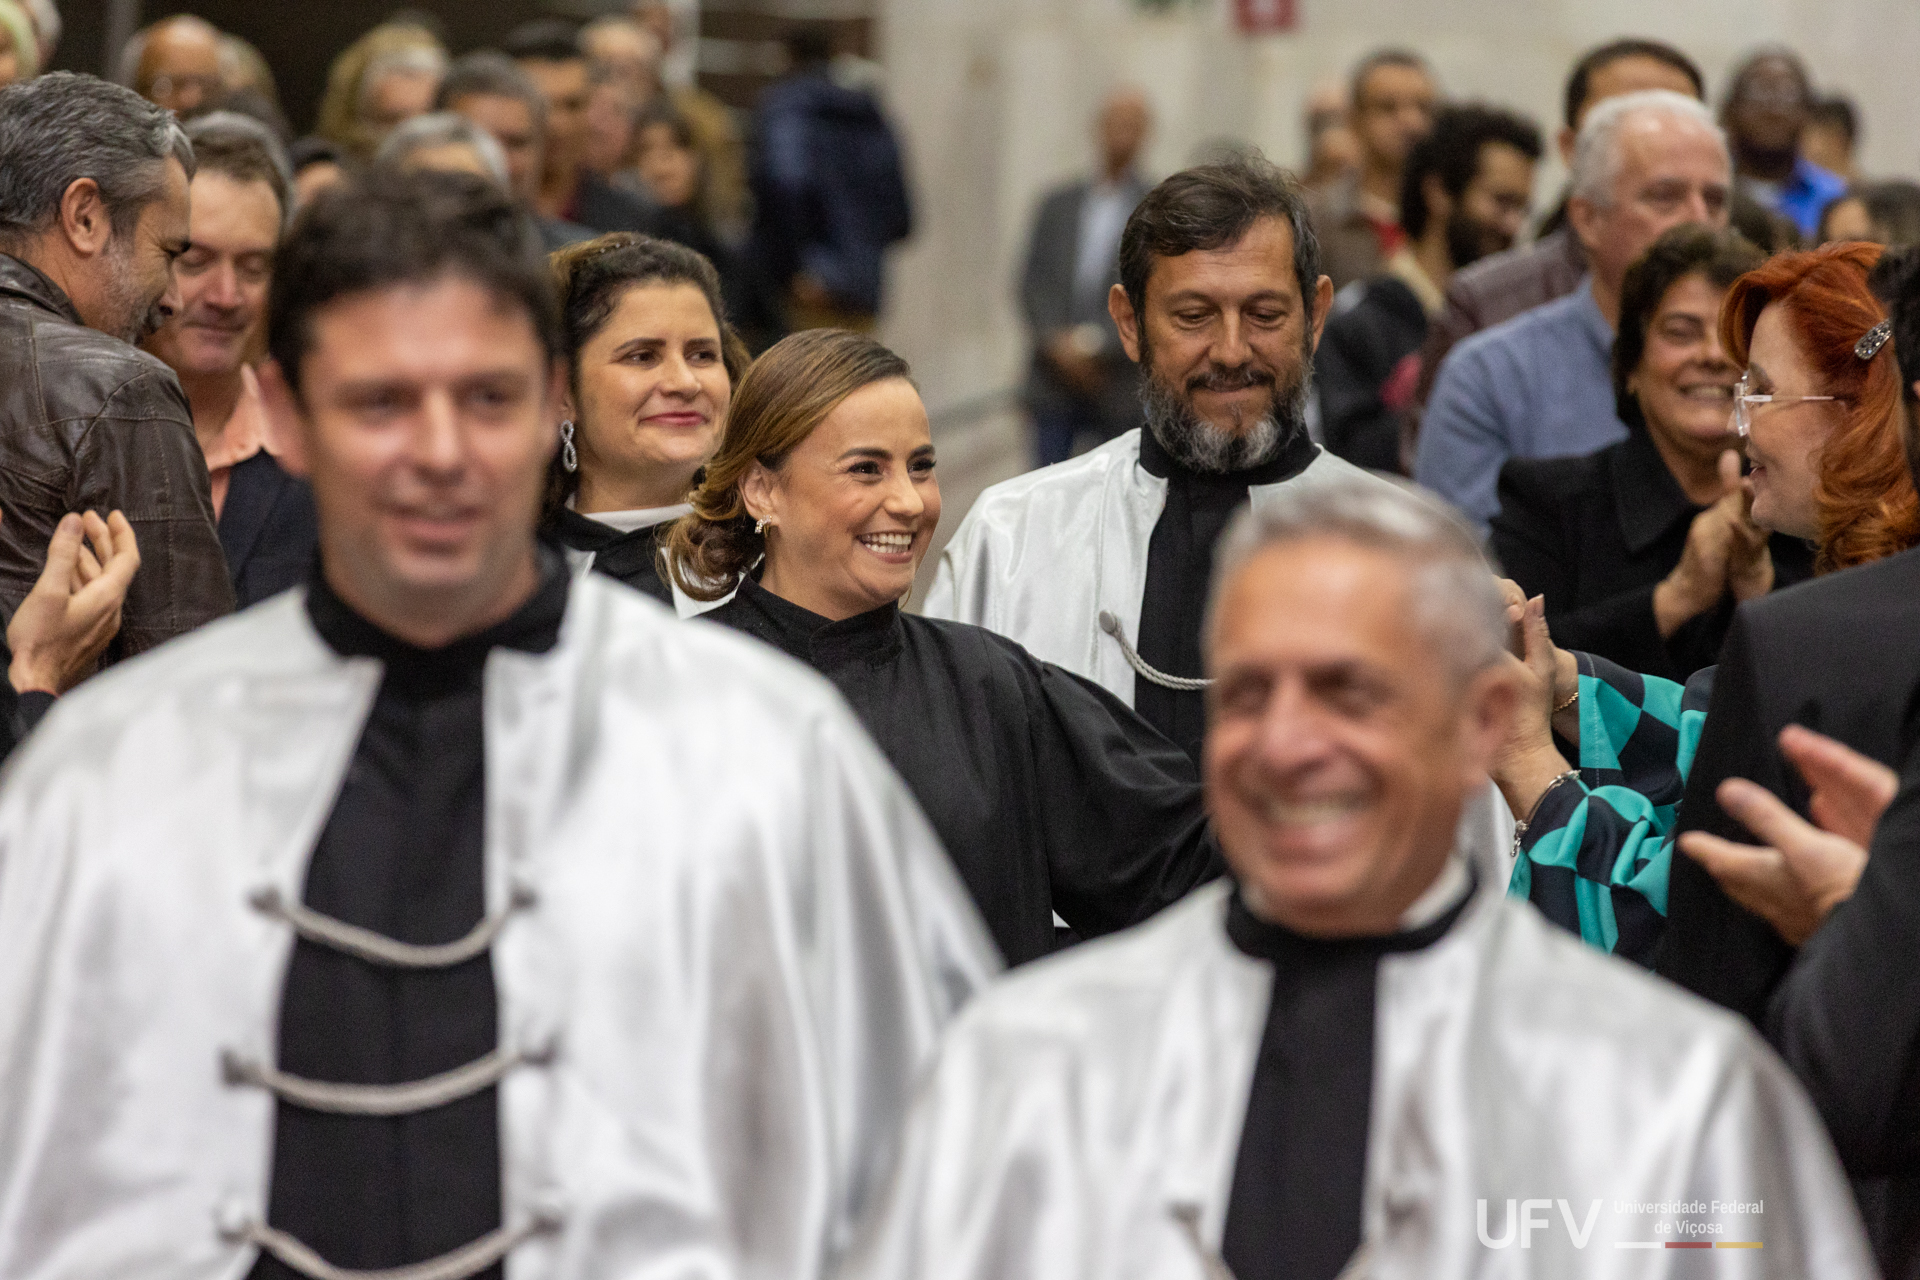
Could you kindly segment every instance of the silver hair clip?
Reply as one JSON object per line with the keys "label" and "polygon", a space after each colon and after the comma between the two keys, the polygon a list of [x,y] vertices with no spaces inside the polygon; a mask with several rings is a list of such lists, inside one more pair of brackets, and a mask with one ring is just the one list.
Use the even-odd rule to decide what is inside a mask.
{"label": "silver hair clip", "polygon": [[1881,321],[1868,330],[1855,345],[1854,354],[1858,359],[1871,361],[1885,345],[1891,335],[1891,319]]}

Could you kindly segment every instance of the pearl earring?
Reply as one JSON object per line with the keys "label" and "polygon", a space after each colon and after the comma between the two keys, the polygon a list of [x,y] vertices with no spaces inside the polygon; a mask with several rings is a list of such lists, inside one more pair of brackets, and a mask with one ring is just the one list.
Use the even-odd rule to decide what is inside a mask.
{"label": "pearl earring", "polygon": [[765,518],[757,519],[755,523],[754,531],[757,536],[763,535],[769,523]]}
{"label": "pearl earring", "polygon": [[560,425],[561,443],[561,463],[564,470],[569,473],[578,472],[578,457],[574,441],[575,425],[571,420],[563,420]]}

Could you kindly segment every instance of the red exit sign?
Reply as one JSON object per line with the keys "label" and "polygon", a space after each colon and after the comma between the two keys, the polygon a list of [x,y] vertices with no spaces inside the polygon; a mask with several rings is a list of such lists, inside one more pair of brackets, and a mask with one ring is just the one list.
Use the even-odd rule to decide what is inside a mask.
{"label": "red exit sign", "polygon": [[1297,26],[1297,0],[1234,0],[1238,24],[1242,33],[1255,34],[1289,31]]}

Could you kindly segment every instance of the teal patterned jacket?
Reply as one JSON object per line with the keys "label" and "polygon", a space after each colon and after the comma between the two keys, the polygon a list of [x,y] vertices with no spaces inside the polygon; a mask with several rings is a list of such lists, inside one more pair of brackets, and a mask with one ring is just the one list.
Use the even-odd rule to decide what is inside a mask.
{"label": "teal patterned jacket", "polygon": [[1556,786],[1544,796],[1522,840],[1509,886],[1509,895],[1531,901],[1548,919],[1602,950],[1646,965],[1664,927],[1676,813],[1698,746],[1716,668],[1704,668],[1683,685],[1659,677],[1638,675],[1595,655],[1575,653],[1579,666],[1580,747],[1578,780]]}

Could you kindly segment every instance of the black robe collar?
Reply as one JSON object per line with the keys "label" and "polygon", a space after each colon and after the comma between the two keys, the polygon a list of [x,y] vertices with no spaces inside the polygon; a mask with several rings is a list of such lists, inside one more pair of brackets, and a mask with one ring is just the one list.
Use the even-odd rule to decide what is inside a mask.
{"label": "black robe collar", "polygon": [[570,580],[564,563],[558,554],[543,546],[538,550],[540,582],[535,591],[511,616],[483,630],[434,649],[421,648],[388,633],[355,611],[332,590],[317,559],[305,598],[309,620],[329,647],[342,656],[369,656],[382,660],[390,678],[458,679],[483,665],[492,648],[503,647],[530,653],[545,653],[556,643],[567,603]]}
{"label": "black robe collar", "polygon": [[874,610],[835,622],[770,592],[751,576],[742,577],[735,598],[734,624],[825,674],[855,661],[881,665],[898,655],[904,647],[904,631],[897,604],[891,602]]}
{"label": "black robe collar", "polygon": [[1230,898],[1226,923],[1227,936],[1242,953],[1279,964],[1310,963],[1319,957],[1384,955],[1425,949],[1446,935],[1462,915],[1478,884],[1474,879],[1462,890],[1460,900],[1425,925],[1384,935],[1344,938],[1319,938],[1298,933],[1285,926],[1260,919],[1247,906],[1238,884]]}

